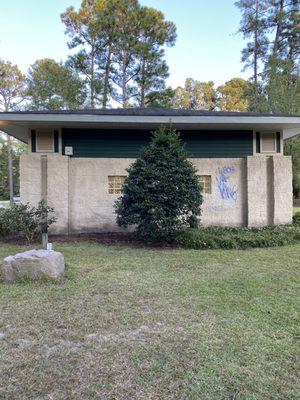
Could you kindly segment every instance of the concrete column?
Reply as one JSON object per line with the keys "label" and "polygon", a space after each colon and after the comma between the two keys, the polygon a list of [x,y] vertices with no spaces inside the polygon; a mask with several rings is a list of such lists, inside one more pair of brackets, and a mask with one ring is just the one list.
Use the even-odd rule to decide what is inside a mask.
{"label": "concrete column", "polygon": [[32,205],[36,205],[41,199],[41,195],[42,191],[41,184],[42,181],[41,176],[41,154],[22,154],[20,158],[20,197],[22,203],[29,203]]}
{"label": "concrete column", "polygon": [[69,218],[69,157],[56,154],[52,154],[48,156],[47,190],[47,202],[49,206],[54,208],[57,221],[50,229],[50,233],[61,233],[68,234]]}
{"label": "concrete column", "polygon": [[273,156],[272,159],[273,168],[274,184],[274,224],[277,225],[290,223],[292,221],[293,209],[292,177],[292,162],[290,156]]}
{"label": "concrete column", "polygon": [[247,156],[247,211],[248,221],[247,225],[250,227],[258,227],[262,226],[286,224],[292,222],[292,168],[291,157],[279,155],[269,156]]}
{"label": "concrete column", "polygon": [[250,227],[254,227],[265,226],[269,224],[268,211],[268,166],[267,157],[255,156],[250,156],[246,158],[247,202],[247,225]]}

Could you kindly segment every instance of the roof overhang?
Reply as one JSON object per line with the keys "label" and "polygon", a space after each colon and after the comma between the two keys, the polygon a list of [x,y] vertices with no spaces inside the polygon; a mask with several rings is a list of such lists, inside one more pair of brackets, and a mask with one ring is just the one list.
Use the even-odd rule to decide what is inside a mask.
{"label": "roof overhang", "polygon": [[28,129],[54,128],[58,129],[65,128],[100,129],[154,129],[161,125],[170,123],[178,129],[201,130],[263,130],[282,131],[285,138],[295,136],[300,134],[300,116],[246,115],[231,114],[211,115],[115,115],[105,115],[77,113],[23,113],[0,113],[0,130],[24,142],[27,142],[28,134]]}

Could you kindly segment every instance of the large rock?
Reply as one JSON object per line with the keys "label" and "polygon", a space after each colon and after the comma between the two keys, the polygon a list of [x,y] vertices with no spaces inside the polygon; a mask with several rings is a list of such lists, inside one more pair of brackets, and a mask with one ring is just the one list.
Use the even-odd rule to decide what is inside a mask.
{"label": "large rock", "polygon": [[12,282],[17,279],[21,278],[36,279],[42,277],[57,279],[65,270],[65,264],[63,255],[59,252],[46,250],[31,250],[23,253],[19,253],[13,256],[6,257],[3,261],[2,272],[4,281],[8,282]]}

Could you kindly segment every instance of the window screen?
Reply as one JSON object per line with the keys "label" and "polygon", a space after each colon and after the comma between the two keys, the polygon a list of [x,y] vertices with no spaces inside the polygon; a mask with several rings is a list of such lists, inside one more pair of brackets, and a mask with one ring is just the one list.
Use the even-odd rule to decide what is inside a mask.
{"label": "window screen", "polygon": [[261,140],[261,151],[265,153],[272,153],[276,151],[276,146],[275,133],[271,132],[269,133],[262,133]]}
{"label": "window screen", "polygon": [[36,148],[37,152],[54,152],[54,136],[53,132],[37,132],[36,141]]}

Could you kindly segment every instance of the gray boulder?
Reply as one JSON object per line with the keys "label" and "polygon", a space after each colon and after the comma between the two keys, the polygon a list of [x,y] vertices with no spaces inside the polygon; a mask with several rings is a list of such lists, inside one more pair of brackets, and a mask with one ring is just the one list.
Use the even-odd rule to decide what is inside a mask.
{"label": "gray boulder", "polygon": [[63,255],[59,252],[46,250],[32,250],[21,253],[19,253],[13,256],[8,256],[3,260],[2,271],[3,278],[5,282],[14,282],[16,279],[25,278],[33,280],[43,277],[57,279],[62,275],[65,269],[65,264]]}

